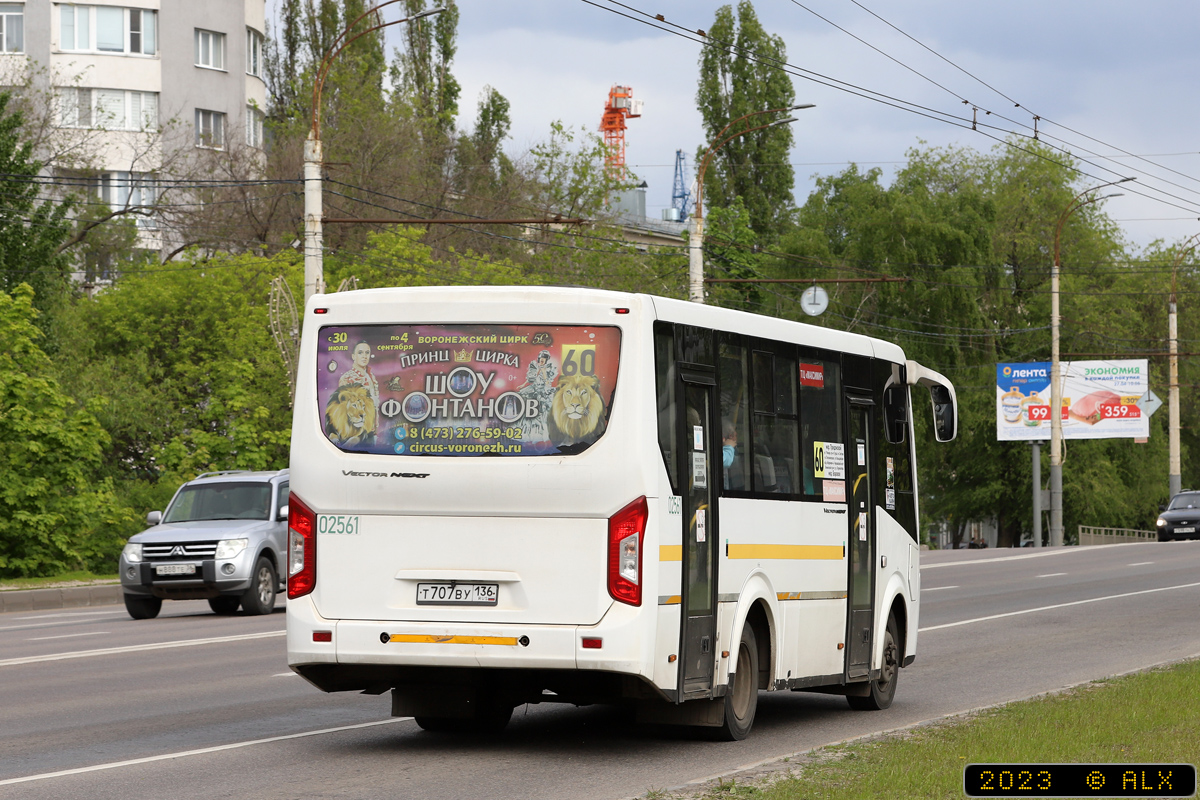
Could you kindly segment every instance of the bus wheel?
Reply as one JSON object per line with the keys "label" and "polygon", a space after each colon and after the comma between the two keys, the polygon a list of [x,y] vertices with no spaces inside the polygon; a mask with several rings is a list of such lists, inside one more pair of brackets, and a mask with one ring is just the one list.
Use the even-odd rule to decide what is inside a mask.
{"label": "bus wheel", "polygon": [[898,645],[898,627],[894,616],[889,616],[884,638],[883,657],[879,677],[871,683],[870,694],[866,696],[847,696],[848,703],[854,710],[884,710],[891,706],[895,693],[900,664],[900,651]]}
{"label": "bus wheel", "polygon": [[715,730],[717,738],[724,741],[740,741],[748,735],[753,724],[757,706],[758,692],[757,682],[759,669],[756,637],[752,626],[747,621],[744,625],[741,636],[733,684],[725,696],[723,724]]}

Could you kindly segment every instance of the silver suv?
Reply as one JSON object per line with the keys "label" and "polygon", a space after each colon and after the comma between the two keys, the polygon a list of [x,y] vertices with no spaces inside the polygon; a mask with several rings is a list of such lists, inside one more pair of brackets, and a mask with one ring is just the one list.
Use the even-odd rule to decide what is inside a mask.
{"label": "silver suv", "polygon": [[165,513],[152,510],[145,521],[153,527],[130,538],[120,557],[119,570],[127,610],[134,619],[156,618],[165,599],[206,599],[216,614],[234,614],[240,606],[247,615],[271,614],[278,591],[284,588],[280,575],[287,539],[289,470],[273,472],[227,471],[205,473],[179,487]]}

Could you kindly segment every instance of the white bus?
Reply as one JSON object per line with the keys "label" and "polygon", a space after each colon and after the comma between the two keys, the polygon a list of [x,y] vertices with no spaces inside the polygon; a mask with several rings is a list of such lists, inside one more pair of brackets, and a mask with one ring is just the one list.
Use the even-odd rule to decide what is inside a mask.
{"label": "white bus", "polygon": [[438,730],[499,730],[518,704],[544,702],[630,704],[643,721],[710,726],[719,738],[741,739],[751,730],[760,691],[799,690],[844,694],[856,709],[884,709],[892,702],[899,670],[915,658],[919,610],[918,513],[910,387],[922,385],[931,392],[936,438],[952,440],[957,422],[954,389],[943,377],[910,361],[892,344],[856,334],[648,295],[556,287],[434,287],[356,291],[314,297],[305,310],[291,447],[287,640],[290,667],[323,691],[392,692],[392,712]]}

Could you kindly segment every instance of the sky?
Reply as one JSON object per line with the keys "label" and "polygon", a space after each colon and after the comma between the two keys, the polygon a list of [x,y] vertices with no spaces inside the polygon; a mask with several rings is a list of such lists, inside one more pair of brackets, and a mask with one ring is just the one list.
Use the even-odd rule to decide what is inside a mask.
{"label": "sky", "polygon": [[[972,131],[969,122],[954,125],[794,76],[796,103],[814,103],[816,108],[795,112],[793,162],[796,175],[795,200],[802,205],[813,187],[813,176],[838,173],[850,163],[882,169],[886,185],[912,147],[957,145],[987,151],[1012,130],[1030,134],[1033,114],[1040,115],[1039,135],[1087,160],[1078,188],[1135,175],[1105,207],[1133,246],[1142,248],[1158,238],[1173,243],[1200,231],[1200,8],[1191,0],[810,0],[755,0],[754,7],[766,30],[783,38],[790,65],[969,121],[973,105],[981,122],[1001,129]],[[552,121],[596,131],[611,85],[628,85],[644,104],[643,117],[628,121],[627,164],[647,185],[647,214],[657,219],[670,204],[676,150],[684,150],[690,167],[704,136],[695,102],[701,44],[645,24],[655,13],[686,30],[709,29],[722,2],[701,0],[458,0],[460,17],[454,73],[461,84],[460,127],[470,127],[481,90],[489,84],[511,101],[512,135],[506,149],[516,157],[547,137]]]}

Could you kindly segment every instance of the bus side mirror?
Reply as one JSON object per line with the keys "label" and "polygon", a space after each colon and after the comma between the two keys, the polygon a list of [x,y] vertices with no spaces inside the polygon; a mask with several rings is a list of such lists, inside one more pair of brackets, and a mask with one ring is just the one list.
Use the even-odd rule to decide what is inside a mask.
{"label": "bus side mirror", "polygon": [[935,437],[940,442],[947,442],[953,440],[956,435],[956,410],[954,400],[946,386],[934,385],[930,389],[933,406]]}
{"label": "bus side mirror", "polygon": [[935,371],[924,367],[913,361],[907,361],[906,366],[907,378],[910,385],[918,385],[926,387],[930,392],[933,409],[935,439],[940,442],[952,441],[957,435],[957,405],[955,391],[950,381]]}

